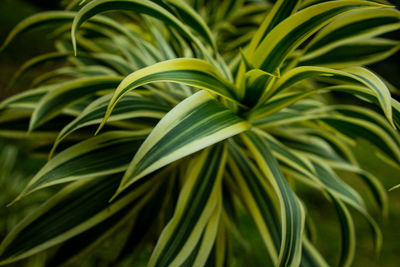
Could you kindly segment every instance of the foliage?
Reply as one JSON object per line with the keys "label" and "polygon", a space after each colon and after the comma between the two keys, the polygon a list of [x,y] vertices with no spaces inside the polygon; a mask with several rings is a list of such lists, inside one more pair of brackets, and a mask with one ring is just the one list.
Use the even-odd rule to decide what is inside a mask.
{"label": "foliage", "polygon": [[[360,168],[352,149],[363,138],[376,147],[374,155],[393,165],[400,165],[400,139],[397,129],[400,125],[400,103],[390,96],[396,89],[363,66],[388,57],[399,49],[399,42],[379,36],[400,28],[400,12],[384,1],[341,0],[335,1],[305,0],[252,1],[112,0],[93,0],[79,8],[78,1],[69,1],[66,11],[44,12],[25,19],[13,29],[3,44],[2,51],[19,35],[36,27],[49,27],[56,49],[28,60],[11,79],[10,88],[15,87],[24,73],[42,63],[57,62],[55,66],[34,79],[29,89],[0,103],[0,136],[24,140],[34,145],[32,153],[49,157],[48,161],[27,184],[16,201],[46,187],[67,184],[16,226],[0,245],[0,264],[13,263],[55,246],[56,250],[48,254],[50,266],[72,263],[121,231],[125,236],[112,243],[117,252],[112,264],[122,263],[128,258],[144,257],[149,266],[231,266],[235,260],[231,240],[236,240],[246,252],[253,246],[240,234],[239,219],[245,213],[255,224],[264,245],[265,263],[274,266],[328,266],[311,240],[312,224],[307,213],[312,213],[296,194],[296,187],[305,186],[322,194],[335,208],[341,231],[340,266],[351,266],[355,250],[355,228],[349,206],[364,217],[370,226],[378,252],[382,242],[381,232],[359,192],[341,179],[340,170],[354,173],[365,183],[378,210],[385,216],[387,209],[386,190],[375,176]],[[325,95],[331,92],[341,92],[354,97],[354,104],[330,103]],[[148,258],[145,252],[149,247],[152,252]]]}

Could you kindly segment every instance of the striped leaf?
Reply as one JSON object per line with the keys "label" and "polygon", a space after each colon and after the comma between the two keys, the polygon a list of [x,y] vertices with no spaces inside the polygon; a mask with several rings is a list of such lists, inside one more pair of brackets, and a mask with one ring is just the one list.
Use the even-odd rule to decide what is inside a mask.
{"label": "striped leaf", "polygon": [[29,215],[15,227],[3,241],[0,246],[0,264],[7,264],[22,259],[67,240],[85,231],[110,218],[114,215],[121,214],[134,213],[144,205],[152,195],[159,184],[154,182],[161,179],[149,180],[127,191],[111,204],[109,200],[117,186],[121,175],[114,175],[105,177],[98,179],[88,179],[76,182],[70,185],[62,190]]}
{"label": "striped leaf", "polygon": [[364,170],[354,166],[345,162],[336,162],[334,163],[328,162],[328,165],[335,170],[346,171],[353,173],[360,177],[369,189],[381,213],[382,217],[387,217],[388,211],[388,199],[387,192],[385,188],[382,184],[380,180],[372,174]]}
{"label": "striped leaf", "polygon": [[242,136],[247,146],[254,156],[257,163],[265,176],[271,184],[278,196],[280,204],[281,220],[281,243],[278,266],[297,266],[300,264],[301,256],[302,240],[305,214],[304,209],[295,194],[289,186],[283,176],[276,160],[272,154],[266,141],[257,133],[248,131]]}
{"label": "striped leaf", "polygon": [[32,58],[30,59],[21,66],[14,74],[9,82],[8,87],[8,88],[12,88],[20,77],[23,74],[27,71],[34,67],[38,65],[52,60],[63,59],[68,57],[72,55],[70,52],[49,52],[51,53],[46,53]]}
{"label": "striped leaf", "polygon": [[390,136],[394,143],[400,146],[400,136],[398,132],[390,126],[384,118],[379,114],[369,109],[361,107],[348,105],[332,105],[329,107],[323,109],[329,110],[333,110],[345,116],[361,119],[372,123],[384,131]]}
{"label": "striped leaf", "polygon": [[[77,13],[70,11],[48,11],[35,14],[23,20],[16,26],[12,30],[8,35],[6,39],[0,48],[0,52],[4,50],[16,37],[25,32],[38,27],[45,25],[61,25],[66,23],[71,24]],[[112,29],[125,35],[133,41],[139,40],[128,30],[115,21],[107,17],[103,16],[97,16],[94,18],[90,19],[90,22],[100,25],[109,29]]]}
{"label": "striped leaf", "polygon": [[395,186],[394,186],[389,189],[389,191],[395,190],[399,188],[400,188],[400,184]]}
{"label": "striped leaf", "polygon": [[335,47],[352,42],[372,37],[392,31],[400,28],[400,12],[394,9],[388,8],[383,9],[369,9],[359,10],[342,16],[330,24],[318,33],[314,39],[310,42],[304,50],[305,55],[302,57],[306,60],[323,54]]}
{"label": "striped leaf", "polygon": [[8,35],[6,39],[2,45],[0,51],[4,50],[16,36],[33,28],[44,25],[48,25],[52,23],[63,23],[71,21],[75,17],[75,12],[63,11],[50,11],[48,12],[43,12],[29,17],[20,22]]}
{"label": "striped leaf", "polygon": [[[399,162],[399,157],[400,153],[399,146],[399,137],[397,133],[382,121],[380,117],[375,114],[363,113],[358,112],[353,113],[356,109],[350,109],[351,111],[346,110],[343,115],[325,113],[304,115],[296,113],[291,113],[289,119],[276,116],[284,122],[289,123],[303,121],[310,121],[315,120],[320,121],[320,123],[308,124],[309,128],[320,129],[330,132],[344,139],[348,145],[353,145],[357,144],[357,139],[360,138],[367,140],[377,148],[380,152],[385,154],[395,162]],[[260,128],[266,128],[270,125],[268,119],[255,121],[253,124]]]}
{"label": "striped leaf", "polygon": [[319,181],[323,183],[330,193],[341,200],[342,200],[351,205],[360,209],[364,209],[365,205],[360,195],[355,190],[345,183],[325,164],[320,161],[313,160],[313,165],[315,169],[317,178],[318,177]]}
{"label": "striped leaf", "polygon": [[199,47],[203,52],[206,51],[202,44],[190,31],[186,26],[173,15],[159,5],[147,0],[95,0],[81,8],[76,16],[75,16],[72,27],[71,33],[75,54],[76,52],[76,33],[82,23],[99,13],[106,11],[117,10],[130,10],[154,17],[173,27]]}
{"label": "striped leaf", "polygon": [[358,10],[363,8],[380,7],[381,5],[368,1],[329,1],[329,2],[311,6],[298,12],[284,20],[273,29],[269,33],[259,45],[256,49],[254,53],[250,58],[250,62],[256,67],[270,73],[276,73],[280,66],[290,53],[300,45],[306,39],[338,16],[354,10]]}
{"label": "striped leaf", "polygon": [[28,107],[8,108],[0,111],[0,136],[13,139],[23,139],[32,141],[39,142],[46,140],[52,142],[52,140],[55,140],[58,131],[66,124],[71,120],[71,116],[74,117],[76,116],[76,111],[71,109],[65,110],[65,114],[59,116],[57,119],[44,124],[34,132],[27,132],[30,118],[32,113],[31,105],[28,105]]}
{"label": "striped leaf", "polygon": [[186,179],[185,183],[180,193],[176,208],[173,217],[162,232],[148,264],[150,266],[180,266],[190,256],[192,251],[196,249],[196,245],[199,244],[198,251],[194,254],[193,266],[203,266],[214,243],[221,209],[221,181],[226,159],[226,146],[223,144],[218,144],[205,150],[192,160],[185,175]]}
{"label": "striped leaf", "polygon": [[167,0],[166,2],[173,7],[174,11],[178,14],[180,18],[184,23],[192,28],[196,32],[202,36],[205,41],[216,51],[216,46],[215,41],[212,35],[211,31],[200,15],[188,4],[182,0]]}
{"label": "striped leaf", "polygon": [[[374,243],[376,251],[380,251],[382,243],[382,234],[375,220],[371,217],[366,209],[362,199],[355,190],[348,186],[324,163],[320,160],[313,159],[313,164],[316,168],[317,173],[318,171],[318,176],[332,195],[338,198],[346,203],[350,205],[362,214],[367,221],[369,225],[374,238]],[[350,254],[355,253],[350,251],[355,248],[348,247],[347,252],[348,256],[342,257],[342,261],[351,261],[352,255]],[[346,246],[350,244],[342,244]],[[339,214],[339,217],[343,216]]]}
{"label": "striped leaf", "polygon": [[76,103],[86,97],[102,91],[115,89],[123,78],[112,76],[107,76],[99,77],[95,77],[83,78],[59,85],[43,97],[37,105],[30,121],[29,130],[31,131],[40,125],[59,114],[63,109]]}
{"label": "striped leaf", "polygon": [[255,50],[271,31],[281,22],[293,14],[298,8],[301,1],[296,0],[292,1],[282,0],[278,0],[273,6],[271,10],[266,17],[263,22],[259,27],[256,33],[253,37],[249,46],[246,51],[246,56],[252,56]]}
{"label": "striped leaf", "polygon": [[117,76],[117,73],[111,69],[107,67],[102,66],[98,66],[93,66],[70,67],[62,67],[57,69],[53,71],[50,71],[36,77],[30,86],[34,87],[60,77],[70,76],[79,78],[89,76],[106,76],[104,75],[113,76]]}
{"label": "striped leaf", "polygon": [[233,136],[250,128],[250,124],[240,118],[214,99],[208,92],[201,91],[183,101],[170,111],[157,125],[142,145],[132,161],[124,176],[117,194],[128,186],[142,177],[170,163],[218,142],[227,138]]}
{"label": "striped leaf", "polygon": [[265,178],[256,167],[234,142],[230,142],[229,150],[230,154],[229,161],[229,169],[232,173],[234,183],[237,184],[240,189],[241,200],[251,216],[252,216],[255,223],[265,244],[269,256],[274,263],[278,263],[278,251],[281,240],[280,231],[280,222],[278,218],[279,211],[275,194]]}
{"label": "striped leaf", "polygon": [[[140,241],[142,236],[148,233],[157,221],[160,209],[163,208],[161,204],[163,200],[169,197],[169,181],[165,181],[159,185],[154,184],[158,189],[148,191],[152,196],[146,204],[146,208],[139,208],[132,212],[119,212],[88,230],[64,242],[57,251],[46,264],[53,266],[67,266],[73,264],[79,264],[80,260],[85,260],[99,246],[106,244],[112,249],[111,256],[104,260],[108,262],[113,262],[124,255],[124,249],[128,246],[130,251],[135,249],[135,242]],[[149,221],[154,221],[153,225],[149,227]]]}
{"label": "striped leaf", "polygon": [[265,141],[267,141],[273,153],[278,160],[306,175],[310,177],[314,177],[314,171],[312,165],[308,162],[301,156],[292,151],[287,147],[283,144],[270,135],[263,132],[262,134]]}
{"label": "striped leaf", "polygon": [[[331,197],[337,198],[337,201],[343,201],[350,205],[360,212],[368,222],[374,238],[375,243],[375,247],[379,252],[382,240],[382,236],[378,226],[366,210],[364,203],[360,195],[353,189],[342,181],[327,164],[324,160],[321,159],[320,152],[309,146],[310,142],[308,141],[303,147],[307,149],[307,153],[315,153],[316,157],[312,157],[313,168],[314,168],[317,174],[314,176],[318,178],[319,182],[323,184],[323,190],[327,190]],[[355,252],[350,252],[355,249],[347,241],[343,241],[347,243],[342,245],[345,247],[342,256],[342,261],[347,262],[351,262],[352,254]],[[340,219],[345,219],[344,215],[339,214]],[[339,210],[337,211],[343,214],[343,211]],[[352,232],[346,234],[347,237]],[[341,207],[335,207],[341,209]]]}
{"label": "striped leaf", "polygon": [[[283,0],[279,0],[273,7],[257,30],[257,31],[253,36],[251,40],[249,45],[246,50],[245,53],[246,58],[251,58],[254,53],[256,49],[265,38],[272,29],[277,26],[280,22],[284,20],[296,11],[301,1],[296,0],[290,1]],[[242,64],[239,71],[239,75],[237,78],[237,86],[241,83],[243,72],[244,74],[244,65]],[[241,97],[245,92],[240,92]]]}
{"label": "striped leaf", "polygon": [[[332,76],[344,79],[349,79],[355,82],[360,83],[369,88],[378,100],[383,111],[390,122],[393,123],[392,115],[391,96],[389,90],[383,82],[372,72],[362,67],[350,67],[339,71],[332,69],[320,67],[311,67],[305,66],[293,69],[281,77],[268,93],[269,98],[270,97],[277,94],[295,84],[307,78],[322,76]],[[270,113],[270,103],[267,102],[264,106],[260,106],[258,109],[254,110],[252,116],[255,117],[264,117],[268,115],[263,112]],[[286,108],[286,105],[282,106]]]}
{"label": "striped leaf", "polygon": [[204,61],[196,59],[174,59],[172,60],[164,61],[142,69],[135,72],[126,77],[121,83],[116,90],[113,97],[110,102],[106,115],[100,128],[101,128],[110,115],[118,101],[128,92],[140,86],[156,82],[170,82],[189,85],[209,91],[235,101],[234,90],[235,90],[233,84],[226,80],[216,71],[212,65]]}
{"label": "striped leaf", "polygon": [[307,238],[304,237],[303,240],[302,257],[300,266],[303,267],[313,267],[318,266],[323,267],[327,267],[329,266],[326,262],[325,260]]}
{"label": "striped leaf", "polygon": [[336,47],[320,55],[300,58],[299,65],[306,65],[310,66],[313,65],[331,68],[341,68],[350,66],[365,65],[374,63],[382,60],[390,56],[398,51],[400,47],[400,42],[384,39],[377,39],[372,39],[352,42],[347,44]]}
{"label": "striped leaf", "polygon": [[339,116],[327,115],[326,118],[321,118],[321,121],[327,126],[327,130],[337,133],[343,136],[349,137],[351,140],[355,140],[358,138],[362,138],[367,140],[381,151],[391,158],[396,162],[400,162],[400,150],[398,144],[391,136],[379,127],[372,123],[364,120],[356,119],[343,116]]}
{"label": "striped leaf", "polygon": [[[351,262],[354,255],[355,241],[354,230],[354,226],[350,215],[346,208],[333,194],[329,196],[336,201],[334,201],[342,227],[342,247],[341,266],[347,266]],[[335,192],[339,192],[339,198],[344,199],[356,199],[352,201],[361,207],[363,206],[360,196],[353,190],[345,184],[340,182],[340,179],[337,177],[330,179],[330,181],[326,181],[327,177],[333,177],[321,172],[320,166],[316,165],[312,168],[316,170],[316,174],[306,175],[314,181],[310,184],[315,183],[316,179],[322,182],[330,190],[334,190]],[[291,166],[297,166],[292,164],[291,164]],[[282,147],[279,149],[282,151]],[[293,155],[293,151],[291,154]]]}
{"label": "striped leaf", "polygon": [[245,106],[251,107],[255,106],[257,103],[262,102],[265,97],[264,94],[270,87],[276,79],[276,76],[265,72],[258,69],[253,69],[245,73],[245,93],[243,98],[241,101]]}
{"label": "striped leaf", "polygon": [[[141,117],[153,118],[160,119],[170,110],[169,106],[160,104],[149,100],[136,94],[131,93],[127,95],[119,101],[111,116],[108,120],[108,122],[112,122],[134,118]],[[109,102],[113,94],[108,94],[94,101],[84,109],[80,115],[61,130],[53,146],[51,154],[55,151],[59,143],[72,133],[77,130],[84,127],[101,123],[106,111]]]}
{"label": "striped leaf", "polygon": [[0,109],[11,108],[9,107],[19,108],[17,107],[24,108],[31,108],[33,109],[43,96],[51,90],[54,86],[55,85],[50,85],[46,86],[43,86],[29,90],[13,96],[6,99],[0,103]]}
{"label": "striped leaf", "polygon": [[204,230],[200,239],[194,250],[193,250],[191,254],[182,265],[183,266],[191,267],[192,266],[206,266],[207,262],[210,257],[211,252],[217,237],[217,233],[220,221],[221,214],[222,210],[222,206],[221,199],[218,199],[217,206],[210,217],[207,225]]}
{"label": "striped leaf", "polygon": [[393,117],[394,121],[395,124],[397,129],[400,129],[400,102],[399,102],[393,98],[391,102],[392,104]]}
{"label": "striped leaf", "polygon": [[72,181],[85,178],[106,175],[121,172],[126,170],[127,166],[145,138],[147,132],[140,132],[136,133],[126,132],[109,132],[97,137],[94,137],[79,143],[65,150],[56,156],[46,164],[42,168],[31,180],[20,195],[18,199],[34,191],[53,185]]}

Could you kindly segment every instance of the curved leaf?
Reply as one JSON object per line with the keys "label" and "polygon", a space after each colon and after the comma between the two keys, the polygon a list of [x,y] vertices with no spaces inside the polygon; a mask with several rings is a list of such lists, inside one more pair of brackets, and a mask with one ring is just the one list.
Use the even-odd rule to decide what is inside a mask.
{"label": "curved leaf", "polygon": [[200,15],[188,4],[182,0],[167,0],[166,2],[173,7],[175,12],[177,12],[184,23],[189,26],[203,37],[214,50],[216,51],[215,41],[212,35],[211,31]]}
{"label": "curved leaf", "polygon": [[7,264],[27,257],[71,238],[81,233],[106,220],[115,214],[121,214],[134,213],[144,205],[152,195],[159,184],[160,179],[148,180],[125,193],[112,203],[108,202],[116,188],[121,175],[114,175],[96,179],[88,179],[76,182],[70,185],[62,190],[29,215],[14,228],[3,241],[0,246],[0,264]]}
{"label": "curved leaf", "polygon": [[273,187],[279,198],[281,213],[281,245],[278,266],[297,266],[300,264],[305,213],[302,205],[295,194],[285,180],[277,162],[275,158],[272,154],[268,145],[257,133],[248,131],[242,137],[247,146],[254,156],[257,163],[264,174]]}
{"label": "curved leaf", "polygon": [[192,35],[188,28],[174,16],[169,12],[160,6],[150,1],[146,0],[96,0],[89,3],[82,8],[74,19],[71,31],[71,36],[74,48],[76,54],[76,34],[78,29],[82,23],[97,14],[105,11],[116,10],[132,10],[138,13],[142,13],[156,18],[161,20],[167,24],[173,27],[198,46],[203,52],[206,51],[204,47],[198,39]]}
{"label": "curved leaf", "polygon": [[114,76],[94,76],[96,77],[83,78],[75,80],[59,85],[44,96],[37,105],[35,109],[30,122],[29,129],[31,131],[40,125],[57,115],[65,108],[88,96],[100,91],[111,90],[117,87],[122,78]]}
{"label": "curved leaf", "polygon": [[391,8],[386,8],[384,9],[369,9],[359,10],[342,16],[331,23],[317,34],[304,50],[305,55],[302,57],[305,59],[313,58],[322,54],[338,46],[363,39],[365,39],[389,32],[400,28],[400,12]]}
{"label": "curved leaf", "polygon": [[364,8],[379,7],[383,6],[369,1],[328,1],[330,2],[314,5],[302,10],[289,17],[276,26],[264,39],[255,50],[254,54],[250,57],[250,61],[255,67],[270,73],[276,73],[277,70],[290,53],[300,45],[306,39],[338,16],[345,13]]}
{"label": "curved leaf", "polygon": [[[288,1],[284,0],[278,0],[273,6],[271,10],[266,17],[253,36],[248,47],[246,49],[245,54],[246,58],[251,58],[254,53],[256,49],[274,27],[291,15],[291,14],[295,12],[299,5],[301,1],[297,0]],[[237,80],[238,88],[241,82],[244,72],[244,64],[242,63],[239,70]],[[245,93],[241,91],[239,95],[243,95]]]}
{"label": "curved leaf", "polygon": [[320,55],[309,57],[302,57],[299,61],[299,65],[304,65],[313,66],[311,65],[322,66],[332,68],[341,68],[350,66],[365,65],[380,61],[388,57],[397,52],[400,48],[400,42],[384,39],[377,39],[372,39],[352,42],[348,44],[342,45],[332,49]]}
{"label": "curved leaf", "polygon": [[[162,232],[148,264],[150,266],[180,266],[187,259],[198,243],[200,246],[199,250],[194,257],[194,266],[202,266],[199,262],[206,260],[215,240],[216,231],[212,231],[215,235],[207,236],[209,239],[204,240],[205,236],[201,237],[204,230],[207,235],[207,224],[214,219],[213,213],[218,217],[214,218],[218,221],[221,205],[221,181],[226,159],[226,146],[223,144],[218,144],[205,150],[192,160],[185,175],[186,181],[180,193],[176,208],[172,218]],[[202,253],[203,242],[208,243],[205,253]]]}
{"label": "curved leaf", "polygon": [[183,101],[170,111],[156,126],[140,148],[138,152],[135,156],[124,176],[117,194],[136,181],[145,175],[154,171],[170,163],[218,142],[232,136],[249,129],[251,125],[237,116],[217,101],[207,92],[201,91]]}
{"label": "curved leaf", "polygon": [[[282,91],[289,88],[298,82],[308,78],[322,76],[332,76],[344,79],[349,79],[357,83],[361,83],[371,90],[378,100],[382,109],[390,123],[393,125],[392,111],[391,100],[392,100],[389,89],[386,86],[373,72],[361,67],[351,67],[341,70],[337,70],[321,67],[304,66],[295,68],[283,75],[271,89],[268,93],[269,97],[278,94]],[[263,114],[263,110],[269,112],[270,109],[268,101],[264,106],[260,106],[259,108],[254,110],[250,116],[260,116],[257,114]],[[324,88],[319,89],[324,91]]]}
{"label": "curved leaf", "polygon": [[106,175],[125,171],[132,158],[142,143],[148,131],[134,133],[122,132],[111,132],[95,137],[89,139],[79,143],[63,151],[48,162],[41,169],[31,180],[17,199],[18,199],[39,189],[58,184],[85,178]]}
{"label": "curved leaf", "polygon": [[[109,119],[108,122],[123,120],[132,118],[143,117],[160,119],[170,110],[169,106],[157,103],[135,94],[128,94],[120,101],[118,103],[113,113]],[[108,104],[113,94],[108,94],[94,101],[83,110],[76,119],[72,121],[61,130],[54,144],[50,155],[54,152],[59,143],[67,137],[71,133],[83,127],[100,123],[105,115]]]}
{"label": "curved leaf", "polygon": [[201,60],[195,59],[188,59],[182,58],[164,61],[139,70],[126,77],[121,83],[116,90],[113,97],[110,102],[107,112],[103,121],[99,128],[100,129],[111,114],[118,101],[128,92],[140,86],[155,82],[171,82],[189,85],[210,91],[234,101],[235,101],[234,86],[220,75],[211,64]]}
{"label": "curved leaf", "polygon": [[260,172],[256,167],[246,156],[235,143],[230,142],[229,150],[230,156],[228,161],[229,165],[229,169],[232,173],[233,181],[237,184],[240,189],[239,192],[242,201],[255,223],[267,249],[269,256],[274,264],[278,262],[278,251],[281,240],[280,231],[280,222],[278,218],[279,211],[277,207],[277,200],[274,192]]}

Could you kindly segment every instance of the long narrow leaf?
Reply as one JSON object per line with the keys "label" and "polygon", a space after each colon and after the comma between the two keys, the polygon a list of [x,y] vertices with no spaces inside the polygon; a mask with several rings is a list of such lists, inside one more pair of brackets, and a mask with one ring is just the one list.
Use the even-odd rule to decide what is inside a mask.
{"label": "long narrow leaf", "polygon": [[278,266],[296,266],[300,265],[303,231],[305,214],[302,205],[284,178],[280,170],[278,163],[272,154],[268,145],[258,134],[248,131],[243,136],[245,143],[253,154],[257,163],[274,188],[278,195],[280,203],[282,223],[281,246]]}
{"label": "long narrow leaf", "polygon": [[250,124],[240,118],[216,101],[208,92],[203,91],[197,93],[183,101],[168,113],[157,125],[138,151],[125,174],[120,186],[119,192],[145,175],[183,157],[244,131],[250,128]]}
{"label": "long narrow leaf", "polygon": [[[193,160],[188,169],[186,182],[180,194],[174,215],[161,234],[149,262],[149,266],[180,266],[195,248],[198,242],[203,242],[200,238],[203,230],[208,231],[207,227],[208,221],[218,219],[219,215],[217,211],[217,218],[213,218],[213,213],[221,203],[217,204],[221,199],[221,181],[226,158],[226,146],[223,144],[219,144],[205,150]],[[202,261],[206,260],[215,238],[215,233],[212,238],[203,241],[208,243],[208,248],[203,254],[200,246],[197,257],[200,256]]]}

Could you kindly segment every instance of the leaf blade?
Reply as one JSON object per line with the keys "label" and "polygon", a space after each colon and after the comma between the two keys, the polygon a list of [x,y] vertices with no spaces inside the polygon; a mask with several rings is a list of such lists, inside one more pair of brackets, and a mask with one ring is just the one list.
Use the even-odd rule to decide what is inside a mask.
{"label": "leaf blade", "polygon": [[174,161],[208,146],[215,143],[237,134],[250,128],[250,124],[235,115],[219,103],[207,92],[201,91],[183,101],[168,113],[159,123],[145,141],[132,161],[121,182],[120,188],[117,194],[125,188],[145,175]]}

